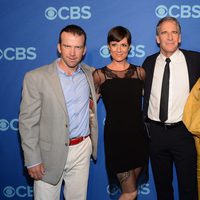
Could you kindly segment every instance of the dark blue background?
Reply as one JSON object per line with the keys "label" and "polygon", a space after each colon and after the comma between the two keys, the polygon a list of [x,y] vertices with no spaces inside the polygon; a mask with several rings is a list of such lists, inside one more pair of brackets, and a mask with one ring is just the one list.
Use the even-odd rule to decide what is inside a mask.
{"label": "dark blue background", "polygon": [[[28,179],[26,171],[23,165],[23,157],[20,145],[18,129],[18,117],[22,83],[25,72],[45,64],[50,63],[57,58],[57,49],[58,34],[63,27],[69,24],[77,24],[83,27],[87,33],[88,37],[87,46],[88,50],[84,62],[97,68],[102,67],[111,61],[106,48],[106,39],[108,30],[113,26],[120,25],[127,27],[131,32],[133,37],[132,46],[132,50],[129,56],[129,61],[138,65],[141,65],[146,56],[159,50],[155,42],[155,27],[158,20],[162,17],[169,15],[176,17],[181,22],[182,28],[182,48],[200,51],[200,4],[199,0],[186,1],[172,0],[168,1],[164,0],[115,0],[111,1],[103,0],[99,1],[89,0],[75,0],[71,1],[59,0],[36,0],[32,1],[22,0],[18,1],[14,0],[0,0],[0,7],[0,92],[0,161],[1,165],[0,176],[0,200],[15,199],[32,199],[33,194],[32,187],[32,181]],[[99,136],[98,159],[97,164],[91,163],[88,192],[88,200],[104,200],[117,199],[119,193],[119,189],[116,185],[110,192],[105,169],[103,139],[103,123],[105,116],[105,111],[101,100],[98,107],[99,128]],[[149,168],[150,178],[148,183],[140,186],[138,200],[156,200],[154,185],[150,168]],[[178,195],[177,188],[176,177],[174,181],[176,200]]]}

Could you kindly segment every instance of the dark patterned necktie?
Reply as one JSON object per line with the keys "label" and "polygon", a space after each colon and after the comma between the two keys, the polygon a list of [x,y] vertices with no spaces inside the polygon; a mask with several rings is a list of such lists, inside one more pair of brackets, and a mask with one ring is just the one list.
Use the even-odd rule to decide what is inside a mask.
{"label": "dark patterned necktie", "polygon": [[170,73],[169,64],[171,60],[168,58],[166,58],[166,63],[163,77],[161,93],[160,108],[160,112],[159,117],[161,122],[165,122],[168,118],[168,106],[169,90],[169,81]]}

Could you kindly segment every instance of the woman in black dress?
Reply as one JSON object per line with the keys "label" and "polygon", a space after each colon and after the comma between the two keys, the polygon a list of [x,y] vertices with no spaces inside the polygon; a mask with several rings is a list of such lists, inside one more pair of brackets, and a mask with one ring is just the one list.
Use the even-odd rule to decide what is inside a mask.
{"label": "woman in black dress", "polygon": [[102,68],[95,70],[93,74],[95,86],[98,94],[101,95],[106,111],[106,118],[104,130],[104,137],[105,151],[106,165],[108,170],[116,175],[121,186],[122,192],[119,200],[134,200],[137,196],[137,179],[142,169],[147,164],[147,146],[144,134],[144,129],[142,117],[142,98],[143,84],[145,76],[145,72],[143,68],[127,63],[127,57],[131,47],[131,35],[128,29],[121,26],[118,26],[113,28],[109,31],[107,40],[108,46],[112,60],[110,64]]}

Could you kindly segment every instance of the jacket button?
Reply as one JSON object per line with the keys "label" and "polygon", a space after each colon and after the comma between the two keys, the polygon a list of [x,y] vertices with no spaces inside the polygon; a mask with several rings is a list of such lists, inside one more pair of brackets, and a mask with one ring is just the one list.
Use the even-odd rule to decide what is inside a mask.
{"label": "jacket button", "polygon": [[66,126],[67,127],[68,127],[67,123]]}
{"label": "jacket button", "polygon": [[69,146],[69,145],[66,141],[65,146]]}

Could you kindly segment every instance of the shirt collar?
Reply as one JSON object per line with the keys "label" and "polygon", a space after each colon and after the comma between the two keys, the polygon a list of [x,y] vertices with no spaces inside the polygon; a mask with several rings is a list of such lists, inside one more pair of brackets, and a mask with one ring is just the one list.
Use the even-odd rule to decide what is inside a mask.
{"label": "shirt collar", "polygon": [[[64,70],[60,68],[58,62],[59,64],[60,59],[59,57],[56,61],[57,70],[58,72],[66,75],[67,76],[68,76],[64,71]],[[82,67],[81,69],[81,64],[79,63],[77,67],[77,70],[71,75],[75,75],[81,72],[83,72]]]}
{"label": "shirt collar", "polygon": [[[169,58],[170,58],[171,62],[176,62],[174,61],[179,60],[177,59],[181,52],[178,48]],[[161,53],[160,52],[160,57],[165,63],[165,61],[167,57],[166,57]]]}

